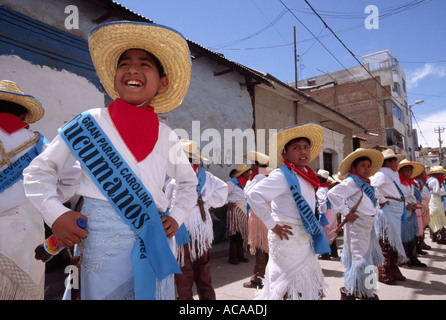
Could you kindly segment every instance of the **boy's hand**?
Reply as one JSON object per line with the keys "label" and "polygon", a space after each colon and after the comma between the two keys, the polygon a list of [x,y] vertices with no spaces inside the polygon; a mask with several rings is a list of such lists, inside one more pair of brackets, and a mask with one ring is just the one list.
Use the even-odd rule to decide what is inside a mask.
{"label": "boy's hand", "polygon": [[177,232],[177,231],[179,228],[179,226],[176,220],[173,218],[167,215],[161,217],[161,222],[163,223],[163,227],[165,231],[166,236],[169,238],[174,237]]}
{"label": "boy's hand", "polygon": [[346,217],[347,221],[353,223],[358,217],[358,215],[354,214],[356,213],[350,212],[346,215],[345,219]]}
{"label": "boy's hand", "polygon": [[77,225],[76,220],[80,218],[87,220],[87,218],[80,213],[75,211],[67,211],[55,220],[52,226],[52,230],[56,240],[60,247],[64,247],[71,246],[75,244],[80,243],[81,239],[85,238],[87,235],[87,231],[81,228]]}

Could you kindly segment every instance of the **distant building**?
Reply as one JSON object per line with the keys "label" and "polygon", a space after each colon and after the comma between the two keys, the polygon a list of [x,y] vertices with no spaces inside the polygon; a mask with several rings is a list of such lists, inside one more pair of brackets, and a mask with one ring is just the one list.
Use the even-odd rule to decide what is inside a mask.
{"label": "distant building", "polygon": [[357,131],[352,134],[365,140],[360,144],[368,148],[392,148],[395,152],[405,154],[408,159],[415,159],[416,135],[413,131],[410,110],[407,100],[407,90],[404,70],[395,58],[391,54],[389,50],[379,51],[362,57],[363,66],[358,66],[298,81],[298,88],[306,93],[339,112],[358,122],[367,129],[368,134],[364,135],[364,131]]}

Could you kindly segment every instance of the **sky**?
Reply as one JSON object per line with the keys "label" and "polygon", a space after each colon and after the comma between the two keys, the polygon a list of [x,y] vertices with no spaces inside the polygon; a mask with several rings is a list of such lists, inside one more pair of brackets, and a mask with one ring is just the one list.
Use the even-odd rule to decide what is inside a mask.
{"label": "sky", "polygon": [[356,66],[362,62],[361,56],[388,49],[405,70],[409,105],[420,99],[425,102],[413,105],[413,128],[418,130],[418,143],[424,147],[439,147],[439,134],[434,131],[445,129],[441,134],[442,146],[446,146],[446,25],[444,16],[446,11],[446,1],[442,0],[253,0],[155,0],[116,0],[123,6],[157,23],[176,29],[187,39],[211,50],[222,54],[228,59],[253,69],[270,74],[283,82],[294,82],[296,77],[294,57],[294,28],[296,32],[296,49],[298,57],[297,79],[304,79]]}

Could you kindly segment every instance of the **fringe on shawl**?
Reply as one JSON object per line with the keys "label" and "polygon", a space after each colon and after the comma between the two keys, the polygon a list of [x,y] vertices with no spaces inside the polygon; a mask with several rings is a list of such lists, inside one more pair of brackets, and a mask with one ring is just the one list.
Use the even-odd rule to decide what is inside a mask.
{"label": "fringe on shawl", "polygon": [[256,250],[259,249],[267,253],[269,252],[268,237],[268,230],[260,218],[258,218],[250,209],[250,213],[248,219],[248,241],[250,253],[255,256]]}
{"label": "fringe on shawl", "polygon": [[347,250],[343,250],[342,253],[341,261],[346,270],[344,274],[344,281],[345,287],[349,294],[353,295],[356,297],[370,298],[374,297],[378,284],[378,269],[384,262],[384,258],[378,241],[374,232],[372,232],[370,243],[371,244],[369,250],[364,257],[356,261],[352,261],[351,253]]}
{"label": "fringe on shawl", "polygon": [[441,200],[441,196],[437,195],[431,194],[431,198],[429,203],[429,207],[430,219],[429,226],[430,228],[434,233],[440,230],[444,227],[446,226],[446,219],[445,210],[443,207]]}
{"label": "fringe on shawl", "polygon": [[0,300],[43,300],[44,296],[44,289],[45,275],[43,272],[41,281],[37,284],[32,280],[30,276],[17,266],[13,261],[2,255],[0,255]]}
{"label": "fringe on shawl", "polygon": [[411,210],[407,210],[407,222],[401,224],[401,236],[402,242],[409,242],[413,240],[414,240],[414,238],[418,233],[418,226],[417,217],[415,211]]}
{"label": "fringe on shawl", "polygon": [[234,207],[228,208],[227,215],[226,237],[229,238],[230,236],[235,235],[238,231],[241,235],[243,240],[243,248],[246,249],[248,245],[248,217],[246,213],[246,203],[245,208],[241,208],[238,203]]}
{"label": "fringe on shawl", "polygon": [[[393,250],[397,251],[398,255],[398,263],[404,263],[408,261],[402,242],[401,237],[401,233],[396,230],[396,226],[388,220],[381,210],[378,210],[379,213],[375,216],[374,228],[375,228],[376,235],[379,239],[383,239],[389,243]],[[401,231],[401,228],[399,223],[399,228]]]}

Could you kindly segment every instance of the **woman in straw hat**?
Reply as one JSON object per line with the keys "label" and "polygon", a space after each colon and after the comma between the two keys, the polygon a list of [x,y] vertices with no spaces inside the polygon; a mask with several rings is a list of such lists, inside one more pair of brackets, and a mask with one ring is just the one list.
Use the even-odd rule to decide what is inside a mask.
{"label": "woman in straw hat", "polygon": [[401,183],[401,187],[405,200],[407,221],[401,224],[401,237],[404,249],[405,249],[406,255],[409,260],[407,266],[425,267],[427,265],[418,260],[416,249],[416,237],[418,233],[418,224],[417,220],[416,209],[421,208],[418,204],[415,194],[416,184],[413,179],[416,176],[420,174],[424,167],[421,163],[404,159],[397,165]]}
{"label": "woman in straw hat", "polygon": [[[250,207],[248,210],[248,244],[250,253],[255,256],[255,260],[252,274],[249,282],[242,283],[245,288],[262,288],[262,279],[264,278],[266,265],[268,260],[268,231],[263,223],[253,212]],[[245,195],[254,185],[267,177],[272,169],[273,168],[268,167],[270,157],[265,154],[255,151],[249,151],[243,156],[248,160],[252,161],[251,170],[252,172],[249,180],[244,189]]]}
{"label": "woman in straw hat", "polygon": [[237,172],[233,178],[226,182],[228,187],[227,210],[226,237],[229,238],[229,263],[233,264],[237,264],[240,262],[248,262],[248,260],[245,256],[245,251],[248,245],[248,222],[247,205],[244,190],[246,184],[250,177],[251,167],[245,164],[240,164],[237,168]]}
{"label": "woman in straw hat", "polygon": [[431,194],[431,198],[429,203],[429,207],[430,217],[429,227],[432,233],[432,240],[438,243],[442,244],[446,244],[446,231],[445,233],[446,221],[445,208],[442,202],[442,198],[446,196],[445,178],[446,174],[446,170],[441,166],[434,166],[430,168],[427,181]]}
{"label": "woman in straw hat", "polygon": [[32,96],[23,93],[17,83],[4,79],[0,83],[0,266],[0,300],[19,299],[44,299],[45,265],[40,261],[34,259],[34,249],[44,241],[44,226],[42,217],[26,197],[23,186],[22,171],[37,154],[42,150],[45,140],[37,133],[29,129],[29,124],[37,121],[42,118],[44,111],[39,101]]}
{"label": "woman in straw hat", "polygon": [[347,222],[344,226],[344,244],[341,260],[345,268],[344,279],[344,286],[341,290],[341,299],[351,300],[357,299],[378,299],[376,293],[377,283],[369,277],[374,274],[375,270],[370,270],[370,266],[377,268],[381,266],[384,261],[374,229],[374,221],[377,214],[377,203],[374,189],[370,184],[369,178],[378,171],[383,162],[383,154],[378,150],[358,148],[342,160],[338,171],[345,179],[328,192],[328,198],[331,202],[334,210],[342,215]]}
{"label": "woman in straw hat", "polygon": [[[186,94],[190,82],[191,66],[189,47],[185,39],[176,31],[160,25],[138,22],[118,21],[99,25],[90,32],[88,39],[90,54],[99,78],[106,92],[114,101],[106,108],[91,109],[78,116],[61,129],[46,151],[34,160],[25,174],[25,186],[27,194],[35,206],[39,208],[61,246],[83,243],[76,248],[77,253],[84,246],[81,277],[81,299],[174,299],[173,273],[179,273],[180,269],[170,248],[173,242],[173,237],[196,203],[197,178],[182,149],[178,137],[168,126],[159,122],[157,114],[169,112],[180,105]],[[56,173],[77,160],[82,164],[82,175],[77,193],[84,197],[82,212],[69,211],[55,198],[54,183]],[[171,205],[169,214],[165,215],[169,202],[163,191],[166,174],[177,181],[177,195]],[[74,222],[78,218],[88,219],[86,230],[78,228]]]}
{"label": "woman in straw hat", "polygon": [[326,287],[323,274],[316,254],[320,254],[330,252],[328,242],[320,225],[315,216],[315,189],[319,184],[319,180],[308,164],[318,156],[322,148],[323,140],[323,129],[320,125],[311,123],[281,129],[269,139],[269,153],[271,165],[279,167],[271,172],[268,177],[257,183],[246,193],[248,202],[254,214],[262,220],[268,230],[269,257],[263,282],[263,288],[256,293],[256,299],[280,300],[284,299],[297,300],[317,300],[322,298]]}
{"label": "woman in straw hat", "polygon": [[[195,141],[180,139],[184,151],[190,162],[199,182],[197,186],[197,203],[185,221],[185,226],[191,239],[190,242],[178,247],[178,259],[182,273],[180,274],[175,274],[176,292],[179,300],[193,300],[193,286],[195,282],[197,293],[200,300],[215,300],[216,296],[212,284],[210,265],[210,257],[209,250],[211,249],[214,238],[213,223],[209,210],[211,207],[216,208],[221,207],[226,203],[228,191],[226,183],[211,173],[204,170],[199,162],[208,160],[199,153]],[[176,195],[176,182],[173,178],[166,187],[166,194],[170,200]]]}
{"label": "woman in straw hat", "polygon": [[406,221],[405,206],[405,202],[403,194],[401,190],[402,188],[397,168],[399,162],[405,159],[405,155],[399,154],[395,154],[392,149],[387,149],[382,152],[384,157],[384,161],[381,168],[371,179],[371,185],[375,188],[375,192],[379,207],[378,214],[375,220],[375,228],[385,261],[383,265],[378,270],[380,283],[392,284],[396,280],[403,281],[406,279],[401,272],[398,265],[407,262],[407,257],[401,239],[401,226],[402,220]]}

